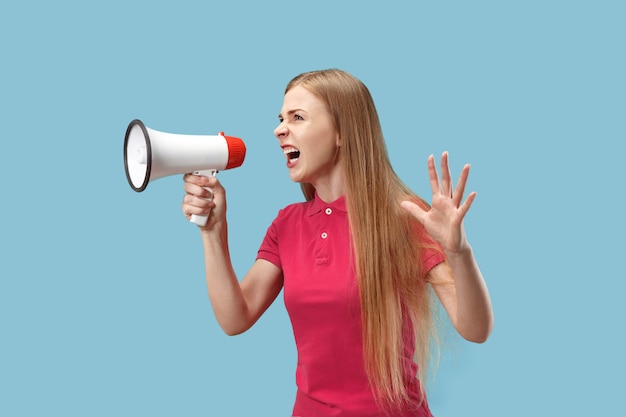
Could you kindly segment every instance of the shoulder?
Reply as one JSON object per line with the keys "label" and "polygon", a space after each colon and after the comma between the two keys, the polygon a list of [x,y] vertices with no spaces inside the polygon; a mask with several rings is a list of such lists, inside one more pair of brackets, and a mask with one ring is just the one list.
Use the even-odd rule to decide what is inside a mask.
{"label": "shoulder", "polygon": [[280,209],[274,222],[278,222],[302,218],[311,214],[315,209],[313,200],[309,201],[299,202],[291,204],[281,209]]}
{"label": "shoulder", "polygon": [[297,233],[300,226],[304,223],[312,209],[312,205],[311,202],[298,202],[289,205],[279,210],[276,216],[268,228],[268,233],[277,238],[285,234]]}

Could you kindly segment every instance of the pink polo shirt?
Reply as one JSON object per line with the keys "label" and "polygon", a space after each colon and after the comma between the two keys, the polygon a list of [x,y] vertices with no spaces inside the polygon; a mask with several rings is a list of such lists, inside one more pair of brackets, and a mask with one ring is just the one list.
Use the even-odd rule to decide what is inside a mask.
{"label": "pink polo shirt", "polygon": [[[292,325],[298,353],[296,380],[298,389],[293,415],[303,417],[331,416],[352,417],[372,417],[384,415],[377,406],[364,369],[360,304],[352,250],[349,238],[349,227],[344,196],[331,203],[325,203],[317,196],[312,201],[294,204],[282,209],[269,228],[259,250],[257,259],[264,259],[282,268],[284,279],[284,300]],[[412,359],[415,348],[411,326],[405,326],[405,367],[415,405],[421,401],[419,380],[415,377],[418,367]],[[426,271],[444,260],[443,255],[437,251],[423,251]],[[395,416],[399,417],[432,416],[424,400],[420,408]]]}

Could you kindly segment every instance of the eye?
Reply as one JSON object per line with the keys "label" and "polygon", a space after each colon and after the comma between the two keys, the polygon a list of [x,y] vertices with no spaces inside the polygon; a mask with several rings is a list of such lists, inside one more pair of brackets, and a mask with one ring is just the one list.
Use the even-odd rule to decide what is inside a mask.
{"label": "eye", "polygon": [[294,113],[294,120],[304,120],[303,117],[296,113],[295,115]]}

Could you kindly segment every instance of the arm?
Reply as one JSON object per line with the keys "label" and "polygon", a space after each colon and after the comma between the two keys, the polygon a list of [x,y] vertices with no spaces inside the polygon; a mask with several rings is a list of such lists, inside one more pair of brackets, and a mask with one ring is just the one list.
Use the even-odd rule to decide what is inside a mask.
{"label": "arm", "polygon": [[[447,262],[435,266],[429,273],[429,281],[433,282],[432,287],[450,317],[453,324],[460,335],[467,340],[478,343],[486,342],[493,327],[493,313],[489,293],[485,282],[470,249],[470,253],[460,255],[458,259],[452,262],[450,257]],[[449,282],[453,279],[454,285],[446,284],[437,284],[443,282]]]}
{"label": "arm", "polygon": [[[448,154],[444,153],[441,160],[442,178],[440,183],[435,166],[434,157],[430,156],[428,162],[429,174],[433,198],[431,210],[427,211],[411,201],[403,201],[401,206],[422,223],[430,235],[443,247],[447,260],[448,261],[433,268],[429,274],[429,280],[460,335],[470,341],[483,342],[487,340],[493,327],[493,312],[488,290],[464,231],[463,220],[476,195],[473,191],[462,204],[463,196],[470,168],[468,164],[463,168],[459,181],[453,193],[451,177],[448,164]],[[454,285],[438,284],[444,282],[450,282],[451,277]]]}
{"label": "arm", "polygon": [[[192,214],[209,215],[206,225],[200,228],[201,237],[203,241],[207,288],[210,300],[217,320],[224,332],[230,335],[240,334],[250,328],[277,297],[282,287],[282,271],[276,266],[264,260],[257,260],[241,282],[239,282],[232,266],[228,245],[225,190],[216,178],[201,177],[187,174],[185,178],[185,195],[182,207],[183,212],[189,219]],[[202,187],[208,187],[213,190],[212,194]]]}

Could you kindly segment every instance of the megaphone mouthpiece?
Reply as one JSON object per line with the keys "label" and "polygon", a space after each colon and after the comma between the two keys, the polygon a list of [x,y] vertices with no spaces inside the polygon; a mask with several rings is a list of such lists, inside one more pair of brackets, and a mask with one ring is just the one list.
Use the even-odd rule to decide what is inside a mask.
{"label": "megaphone mouthpiece", "polygon": [[244,142],[239,138],[229,136],[225,136],[223,132],[219,133],[226,139],[228,150],[228,162],[225,169],[237,168],[243,164],[245,158],[246,152],[246,148]]}

